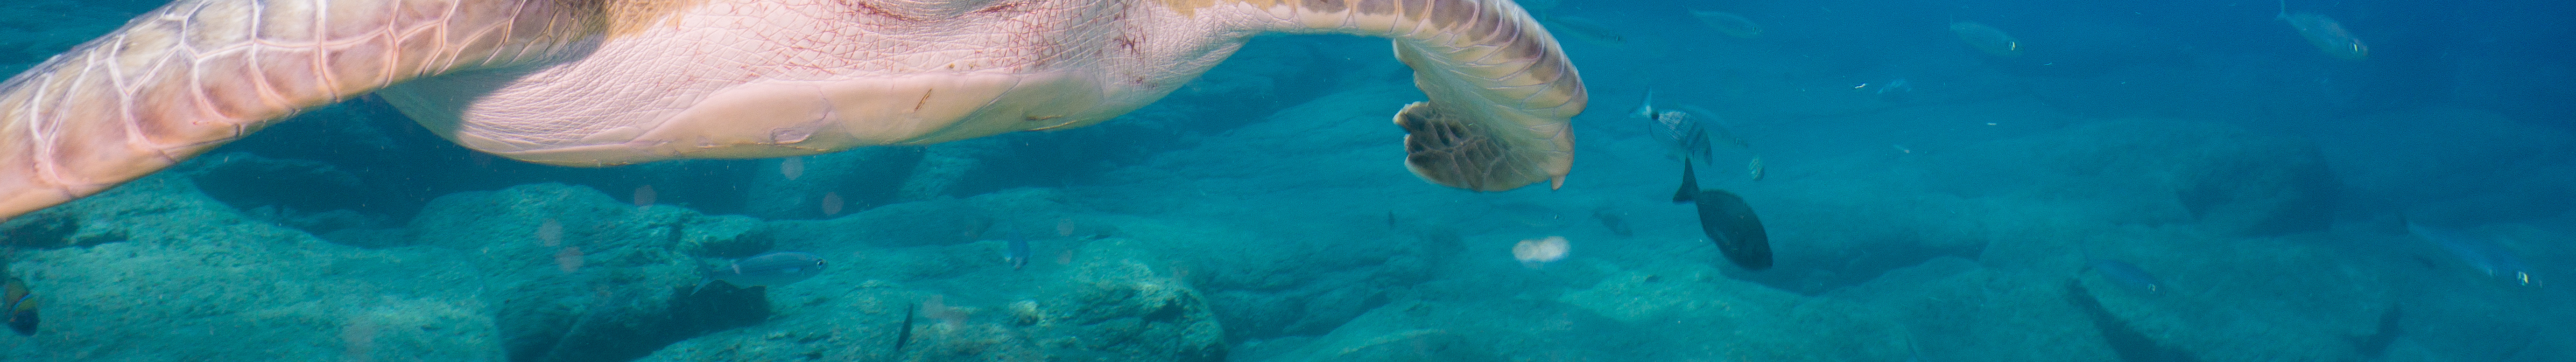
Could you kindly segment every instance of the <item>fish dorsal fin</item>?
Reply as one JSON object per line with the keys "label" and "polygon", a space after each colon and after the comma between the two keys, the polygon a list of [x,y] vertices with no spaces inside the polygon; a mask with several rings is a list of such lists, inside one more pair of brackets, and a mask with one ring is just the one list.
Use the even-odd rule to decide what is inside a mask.
{"label": "fish dorsal fin", "polygon": [[1694,171],[1691,164],[1689,157],[1685,156],[1682,161],[1684,165],[1683,176],[1679,188],[1673,198],[1674,203],[1684,203],[1693,201],[1695,195],[1699,192],[1699,188],[1696,184]]}
{"label": "fish dorsal fin", "polygon": [[1631,111],[1631,115],[1635,117],[1646,118],[1651,120],[1657,117],[1657,112],[1652,105],[1654,101],[1654,91],[1650,89],[1646,91],[1640,106]]}

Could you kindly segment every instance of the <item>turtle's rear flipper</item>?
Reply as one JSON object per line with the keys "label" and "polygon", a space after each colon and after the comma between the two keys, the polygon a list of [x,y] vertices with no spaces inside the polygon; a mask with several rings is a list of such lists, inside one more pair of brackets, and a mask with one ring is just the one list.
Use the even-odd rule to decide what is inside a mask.
{"label": "turtle's rear flipper", "polygon": [[523,56],[563,48],[601,28],[575,25],[602,23],[578,18],[602,16],[600,11],[513,5],[519,2],[498,0],[393,1],[321,1],[181,0],[143,15],[113,33],[70,50],[0,84],[0,219],[63,203],[154,172],[235,139],[304,108],[327,104],[409,79],[465,68],[534,61]]}
{"label": "turtle's rear flipper", "polygon": [[1561,182],[1564,170],[1552,170],[1546,167],[1555,157],[1543,147],[1529,145],[1523,140],[1504,139],[1515,135],[1501,134],[1470,119],[1439,108],[1427,102],[1415,102],[1402,109],[1396,117],[1396,123],[1409,133],[1405,138],[1407,168],[1424,179],[1442,185],[1481,191],[1501,191],[1523,186],[1539,180],[1552,180],[1551,189]]}
{"label": "turtle's rear flipper", "polygon": [[1558,188],[1571,167],[1573,143],[1568,120],[1582,111],[1589,98],[1577,74],[1550,33],[1509,0],[1418,0],[1414,1],[1318,1],[1166,2],[1185,15],[1225,12],[1248,23],[1237,26],[1249,30],[1307,33],[1330,32],[1393,38],[1396,58],[1415,70],[1415,82],[1429,100],[1405,106],[1394,119],[1408,132],[1406,166],[1420,177],[1437,184],[1480,191],[1502,191],[1544,181]]}

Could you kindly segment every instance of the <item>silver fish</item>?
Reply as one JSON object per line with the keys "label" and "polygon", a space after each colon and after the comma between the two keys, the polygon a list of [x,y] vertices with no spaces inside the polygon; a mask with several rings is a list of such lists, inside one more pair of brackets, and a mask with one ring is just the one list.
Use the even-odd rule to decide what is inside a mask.
{"label": "silver fish", "polygon": [[2114,282],[2134,291],[2152,295],[2161,295],[2165,288],[2161,281],[2143,269],[2131,264],[2117,260],[2103,259],[2095,259],[2090,261],[2088,268]]}
{"label": "silver fish", "polygon": [[1963,42],[1980,51],[1999,57],[2017,57],[2022,55],[2023,47],[2018,39],[2007,34],[2001,30],[1984,24],[1973,22],[1953,22],[1949,27]]}
{"label": "silver fish", "polygon": [[2347,30],[2337,21],[2327,16],[2307,13],[2290,13],[2286,11],[2286,4],[2284,0],[2276,19],[2285,21],[2322,52],[2341,59],[2358,60],[2366,58],[2368,53],[2368,46]]}
{"label": "silver fish", "polygon": [[767,286],[785,285],[817,276],[828,264],[817,255],[800,252],[771,252],[736,260],[724,268],[711,271],[707,281],[698,285],[700,289],[715,281],[722,281],[738,287]]}
{"label": "silver fish", "polygon": [[1765,31],[1762,26],[1747,18],[1737,14],[1714,11],[1707,11],[1691,10],[1687,12],[1706,25],[1732,37],[1748,39],[1756,38]]}
{"label": "silver fish", "polygon": [[2429,241],[2450,252],[2479,271],[2489,276],[2504,276],[2519,284],[2530,285],[2538,282],[2530,275],[2528,267],[2509,251],[2488,238],[2467,231],[2426,226],[2409,221],[2405,225],[2411,234]]}

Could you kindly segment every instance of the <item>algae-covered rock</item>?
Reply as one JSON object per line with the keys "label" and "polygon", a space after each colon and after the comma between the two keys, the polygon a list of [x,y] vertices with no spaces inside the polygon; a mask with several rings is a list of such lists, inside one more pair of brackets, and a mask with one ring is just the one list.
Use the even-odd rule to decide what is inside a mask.
{"label": "algae-covered rock", "polygon": [[[2335,361],[2368,360],[2370,336],[2379,335],[2394,303],[2377,276],[2344,266],[2346,262],[2309,240],[2227,237],[2192,228],[2130,226],[2084,229],[2091,237],[2058,242],[2059,248],[2089,250],[2038,260],[2019,260],[2000,268],[1949,256],[1889,272],[1866,284],[1824,295],[1888,314],[1903,324],[1917,354],[1931,360],[2044,361],[2081,360],[2246,361]],[[2101,271],[2102,259],[2132,264],[2129,271]],[[2144,281],[2156,283],[2153,290],[2138,284]]]}
{"label": "algae-covered rock", "polygon": [[1705,264],[1669,264],[1618,272],[1601,279],[1597,284],[1549,299],[1505,298],[1457,301],[1401,300],[1376,308],[1312,341],[1263,342],[1300,344],[1284,352],[1264,351],[1264,361],[1477,361],[1554,360],[1735,360],[1800,361],[1903,360],[1906,352],[1898,326],[1886,316],[1855,304],[1794,294],[1727,277]]}
{"label": "algae-covered rock", "polygon": [[2159,210],[2225,234],[2263,236],[2323,230],[2333,217],[2338,183],[2315,146],[2301,140],[2263,134],[2228,124],[2166,120],[2125,120],[2073,128],[2064,137],[2038,144],[2039,167],[2075,176],[2105,196],[2170,201],[2170,209]]}
{"label": "algae-covered rock", "polygon": [[[2124,228],[2106,232],[2094,245],[2096,258],[2118,257],[2154,274],[2160,282],[2160,293],[2140,293],[2114,279],[2099,277],[2099,272],[2085,272],[2070,288],[2082,293],[2076,304],[2088,299],[2098,303],[2101,313],[2138,332],[2144,339],[2199,361],[2340,361],[2363,360],[2365,337],[2381,332],[2380,318],[2397,306],[2380,274],[2347,267],[2347,259],[2315,238],[2244,238],[2160,229]],[[2198,252],[2208,250],[2227,250],[2219,253]]]}
{"label": "algae-covered rock", "polygon": [[36,338],[10,338],[0,353],[9,360],[113,360],[126,361],[287,360],[394,361],[406,360],[503,361],[496,325],[478,294],[478,275],[453,253],[432,248],[406,247],[371,250],[333,244],[292,228],[254,221],[203,195],[183,176],[156,175],[53,209],[54,215],[80,225],[68,237],[86,242],[54,243],[44,249],[23,249],[11,255],[9,271],[26,280],[43,308]]}
{"label": "algae-covered rock", "polygon": [[1661,264],[1611,275],[1588,289],[1564,294],[1557,300],[1636,327],[1653,326],[1662,337],[1681,344],[1669,353],[1725,360],[1804,361],[1897,360],[1903,353],[1902,337],[1889,316],[1865,307],[1835,300],[1807,297],[1750,282],[1727,278],[1720,271],[1702,264]]}
{"label": "algae-covered rock", "polygon": [[1582,309],[1558,302],[1525,300],[1490,300],[1473,302],[1401,301],[1376,308],[1328,333],[1291,350],[1261,360],[1275,362],[1328,361],[1369,362],[1390,361],[1510,361],[1531,356],[1557,360],[1627,360],[1624,356],[1671,348],[1658,334],[1597,316]]}
{"label": "algae-covered rock", "polygon": [[[1915,266],[1892,270],[1867,283],[1824,295],[1854,308],[1871,311],[1901,325],[1882,338],[1904,343],[1903,352],[1912,359],[1926,361],[2114,361],[2121,357],[2105,334],[2106,329],[2116,334],[2135,330],[2094,324],[2085,311],[2070,303],[2067,274],[2038,274],[2000,271],[1960,257],[1939,257]],[[2150,345],[2117,348],[2154,348]]]}
{"label": "algae-covered rock", "polygon": [[[1035,278],[1004,278],[979,273],[919,281],[919,285],[955,285],[961,281],[986,290],[952,290],[943,295],[909,288],[901,283],[870,278],[885,275],[868,266],[853,266],[857,271],[835,271],[781,290],[775,298],[779,314],[766,323],[714,333],[670,345],[641,361],[876,360],[939,361],[1036,360],[1087,361],[1224,361],[1226,341],[1203,296],[1156,265],[1166,264],[1128,239],[1110,238],[1083,244],[1070,266],[1049,269]],[[873,249],[880,259],[943,258],[944,249],[983,249],[974,245]],[[908,309],[917,313],[902,351],[894,351]],[[983,267],[1008,269],[996,263]]]}
{"label": "algae-covered rock", "polygon": [[758,322],[766,313],[758,294],[715,294],[716,300],[682,298],[703,278],[698,260],[686,252],[707,250],[706,241],[737,240],[749,227],[747,219],[710,217],[672,206],[635,207],[586,187],[557,184],[531,184],[496,191],[454,193],[431,202],[411,224],[420,244],[472,252],[472,264],[481,275],[484,300],[494,305],[493,315],[512,361],[617,361],[644,355],[671,342],[715,330]]}
{"label": "algae-covered rock", "polygon": [[1373,233],[1310,228],[1301,233],[1228,223],[1221,220],[1142,220],[1121,224],[1118,234],[1134,237],[1149,248],[1173,256],[1176,267],[1187,272],[1194,286],[1206,291],[1230,338],[1240,340],[1323,334],[1365,312],[1397,299],[1410,287],[1433,278],[1434,271],[1465,249],[1456,239],[1419,239],[1407,234]]}
{"label": "algae-covered rock", "polygon": [[1879,172],[1851,177],[1922,177],[1911,182],[1926,191],[2011,202],[2004,211],[2019,211],[2018,219],[2057,219],[2096,223],[2175,225],[2187,224],[2230,235],[2263,236],[2322,231],[2334,216],[2340,184],[2315,146],[2295,137],[2264,133],[2229,124],[2169,119],[2139,119],[2080,124],[2063,130],[1933,151],[1900,164],[1894,175]]}

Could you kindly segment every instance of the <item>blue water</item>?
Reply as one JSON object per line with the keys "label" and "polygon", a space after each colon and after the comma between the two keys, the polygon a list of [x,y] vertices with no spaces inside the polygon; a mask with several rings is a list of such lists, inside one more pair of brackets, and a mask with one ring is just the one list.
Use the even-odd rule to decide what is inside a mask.
{"label": "blue water", "polygon": [[[2215,1],[1550,1],[1521,2],[1554,33],[1591,91],[1589,108],[1574,120],[1577,158],[1563,187],[1475,193],[1426,183],[1404,170],[1400,130],[1386,123],[1398,107],[1423,97],[1382,38],[1267,34],[1162,101],[1093,127],[780,159],[670,161],[610,168],[564,168],[511,161],[450,144],[371,96],[312,109],[172,168],[93,197],[5,221],[5,271],[33,291],[42,322],[33,335],[0,334],[0,358],[12,361],[591,361],[794,360],[853,361],[1700,361],[2576,361],[2576,160],[2576,9],[2557,2]],[[1657,121],[1632,116],[1651,90],[1654,109],[1683,111],[1714,134],[1696,182],[1743,196],[1767,229],[1775,266],[1751,272],[1729,263],[1703,233],[1693,206],[1669,203],[1686,154]],[[0,5],[0,70],[13,75],[163,4],[155,1],[29,0]],[[813,278],[770,287],[693,286],[729,261],[776,250],[820,254],[832,266]],[[2358,60],[2318,47],[2280,14],[2328,16],[2369,49]],[[1953,22],[1981,23],[2016,41],[2000,56],[1953,32]],[[1692,11],[1733,13],[1763,28],[1751,38],[1721,32]],[[1567,238],[1563,259],[1534,261],[1513,252],[1521,240]]]}

